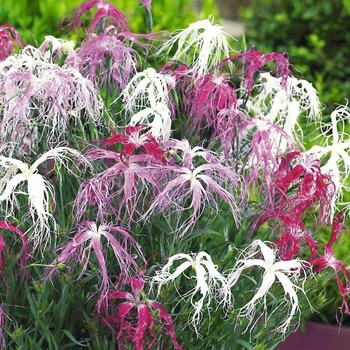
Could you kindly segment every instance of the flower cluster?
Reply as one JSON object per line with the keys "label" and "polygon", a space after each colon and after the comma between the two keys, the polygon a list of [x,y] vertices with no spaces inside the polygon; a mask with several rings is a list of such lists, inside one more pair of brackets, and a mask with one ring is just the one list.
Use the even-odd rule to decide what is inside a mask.
{"label": "flower cluster", "polygon": [[[316,281],[324,270],[332,271],[342,299],[341,311],[349,315],[350,271],[336,255],[334,247],[342,231],[350,205],[346,200],[349,191],[350,149],[348,129],[350,109],[341,105],[330,115],[330,123],[324,120],[316,91],[310,83],[293,75],[286,53],[263,53],[253,48],[245,52],[234,52],[229,43],[230,38],[212,18],[201,20],[171,34],[134,34],[126,16],[108,1],[88,0],[75,9],[64,21],[72,32],[86,27],[86,36],[78,43],[48,36],[39,48],[27,45],[18,53],[13,53],[13,40],[22,45],[19,35],[11,25],[0,26],[0,214],[0,228],[20,239],[20,253],[16,261],[22,268],[27,280],[33,278],[27,267],[45,267],[39,279],[45,286],[81,283],[80,297],[94,303],[96,328],[101,332],[112,331],[112,341],[120,348],[150,349],[183,348],[180,331],[188,328],[201,338],[206,319],[218,314],[225,328],[234,330],[241,325],[251,334],[261,326],[282,338],[294,329],[301,316],[313,310],[307,284],[311,277]],[[0,274],[6,285],[7,240],[0,234]],[[309,128],[318,129],[322,142],[308,149],[302,142]],[[5,303],[10,289],[9,283],[2,300],[0,329],[6,327],[5,311],[13,309]],[[151,14],[151,1],[141,1],[148,19]],[[84,21],[92,8],[94,14],[89,25]],[[327,244],[321,235],[332,230]],[[78,343],[78,332],[68,337]],[[0,347],[5,347],[1,331]]]}

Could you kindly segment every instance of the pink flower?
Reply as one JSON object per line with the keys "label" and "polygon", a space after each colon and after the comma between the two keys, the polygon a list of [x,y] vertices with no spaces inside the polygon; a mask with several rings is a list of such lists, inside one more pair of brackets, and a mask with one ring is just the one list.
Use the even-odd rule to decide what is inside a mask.
{"label": "pink flower", "polygon": [[[219,201],[227,203],[235,221],[239,223],[240,211],[237,198],[232,190],[241,186],[239,176],[229,167],[222,164],[215,154],[204,150],[200,147],[195,147],[192,151],[191,149],[184,151],[182,164],[162,168],[167,171],[169,177],[160,193],[155,198],[146,213],[142,217],[146,219],[151,215],[155,213],[164,215],[172,213],[189,213],[189,216],[183,220],[178,228],[184,234],[190,230],[205,210],[213,208],[217,210]],[[195,165],[195,159],[201,159],[203,164],[199,165]]]}
{"label": "pink flower", "polygon": [[[66,25],[67,28],[72,27],[76,27],[80,28],[82,23],[81,20],[82,16],[87,13],[93,8],[97,10],[93,17],[90,25],[88,29],[88,35],[91,36],[96,29],[100,32],[103,32],[109,25],[113,25],[117,31],[129,31],[129,25],[126,16],[121,12],[110,2],[102,0],[88,0],[83,3],[74,9],[71,14],[71,18],[65,18],[64,22],[68,23]],[[103,27],[100,27],[102,23],[103,23]]]}
{"label": "pink flower", "polygon": [[333,222],[331,234],[329,240],[327,244],[323,245],[323,254],[319,254],[319,256],[311,262],[312,267],[314,272],[320,272],[330,267],[334,271],[338,287],[343,300],[342,303],[341,310],[345,312],[348,315],[350,315],[350,308],[347,299],[350,294],[350,269],[347,268],[343,262],[337,259],[334,255],[333,245],[339,237],[342,229],[345,223],[345,216],[343,212],[341,212],[336,216],[334,217]]}
{"label": "pink flower", "polygon": [[[85,208],[92,205],[97,206],[98,212],[98,219],[104,221],[106,216],[111,215],[125,222],[130,222],[136,219],[134,215],[144,207],[152,194],[158,190],[159,186],[159,179],[162,175],[162,169],[154,166],[159,164],[159,160],[155,159],[150,155],[146,154],[140,154],[132,155],[123,159],[119,153],[99,148],[90,149],[87,155],[89,160],[101,160],[111,163],[107,169],[88,180],[89,184],[84,183],[80,186],[74,206],[77,211],[76,221],[84,214]],[[95,191],[94,195],[91,191]]]}
{"label": "pink flower", "polygon": [[[110,329],[116,333],[116,337],[119,349],[125,349],[127,342],[132,342],[137,350],[150,349],[153,345],[158,349],[170,349],[165,336],[169,336],[173,345],[176,350],[183,350],[176,339],[175,330],[171,316],[167,312],[158,302],[148,299],[145,292],[143,291],[144,285],[144,281],[142,277],[133,277],[128,280],[131,287],[131,292],[122,291],[118,290],[110,291],[102,302],[106,306],[98,308],[102,310],[101,317],[102,322],[107,325]],[[118,300],[126,300],[118,304]]]}
{"label": "pink flower", "polygon": [[203,129],[209,129],[214,128],[214,137],[222,132],[222,125],[218,125],[217,120],[217,114],[220,110],[237,105],[237,98],[235,89],[230,86],[227,78],[223,75],[209,73],[197,78],[191,87],[186,92],[184,96],[185,108],[188,112],[188,124],[191,130],[195,130],[198,134]]}
{"label": "pink flower", "polygon": [[93,81],[98,87],[103,87],[124,89],[127,84],[136,73],[137,58],[137,54],[135,50],[127,45],[119,39],[116,33],[114,33],[115,27],[108,27],[104,32],[97,36],[91,36],[86,39],[77,50],[69,55],[66,62],[80,71],[83,76]]}
{"label": "pink flower", "polygon": [[286,53],[282,54],[277,53],[273,52],[264,54],[257,50],[256,51],[253,47],[247,51],[228,58],[223,59],[220,64],[221,68],[227,63],[232,63],[241,62],[244,70],[243,81],[245,87],[245,91],[247,95],[251,95],[252,88],[255,84],[255,73],[261,72],[266,65],[267,64],[274,61],[275,63],[275,72],[276,76],[281,77],[283,85],[287,88],[287,81],[288,77],[292,75],[289,69],[290,63],[286,57]]}
{"label": "pink flower", "polygon": [[[24,270],[24,275],[27,276],[28,274],[27,268],[30,255],[30,249],[27,238],[23,232],[17,227],[10,223],[6,221],[0,221],[0,229],[7,230],[18,235],[20,239],[21,243],[21,251],[17,255],[18,260],[19,258],[19,263],[20,267]],[[4,263],[2,253],[4,248],[8,248],[6,245],[4,238],[4,235],[0,235],[0,275],[4,274]]]}
{"label": "pink flower", "polygon": [[[131,246],[135,249],[138,258],[144,261],[143,254],[141,248],[131,235],[123,228],[119,226],[108,225],[102,224],[98,226],[95,222],[89,221],[84,221],[78,225],[77,233],[70,242],[66,243],[58,257],[50,264],[55,267],[48,267],[45,272],[45,278],[50,279],[56,271],[56,266],[60,264],[65,264],[71,261],[82,266],[80,276],[86,272],[90,259],[91,250],[94,251],[99,267],[99,272],[101,276],[100,289],[101,297],[104,298],[107,294],[110,282],[105,256],[106,256],[105,250],[111,247],[120,270],[123,275],[128,276],[135,272],[139,271],[135,258],[130,251]],[[104,247],[102,238],[106,239],[107,243]],[[117,238],[116,234],[122,240],[121,244]]]}
{"label": "pink flower", "polygon": [[[4,60],[13,53],[14,47],[14,41],[21,47],[25,46],[24,45],[24,44],[21,37],[14,27],[8,24],[4,24],[0,26],[0,61]],[[8,29],[10,30],[11,34],[6,30]]]}

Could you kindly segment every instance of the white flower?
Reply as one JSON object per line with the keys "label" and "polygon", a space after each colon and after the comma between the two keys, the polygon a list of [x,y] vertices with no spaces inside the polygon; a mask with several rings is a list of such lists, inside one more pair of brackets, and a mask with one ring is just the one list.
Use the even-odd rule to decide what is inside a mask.
{"label": "white flower", "polygon": [[151,100],[150,107],[145,108],[133,115],[129,124],[127,124],[131,126],[140,125],[146,125],[151,127],[148,133],[152,135],[156,138],[160,138],[165,141],[169,139],[171,132],[171,113],[169,109],[165,103],[161,102],[156,103],[155,101]]}
{"label": "white flower", "polygon": [[350,210],[350,202],[346,203],[345,202],[341,203],[343,196],[343,190],[350,192],[350,186],[348,185],[348,181],[350,173],[350,136],[346,131],[346,124],[350,119],[350,109],[346,106],[338,106],[331,114],[331,122],[321,123],[321,135],[324,139],[323,146],[315,145],[308,150],[305,154],[314,154],[321,160],[322,166],[321,168],[324,173],[331,175],[333,181],[335,185],[336,194],[332,212],[334,214],[336,202],[337,201],[341,202],[339,204],[346,206],[346,210]]}
{"label": "white flower", "polygon": [[[289,327],[295,314],[300,311],[299,302],[297,292],[299,290],[305,295],[303,288],[293,283],[292,280],[299,281],[301,273],[304,275],[303,282],[306,277],[306,267],[308,263],[297,259],[282,261],[275,261],[275,251],[260,240],[253,241],[247,257],[243,259],[239,259],[236,263],[232,271],[227,278],[230,287],[236,284],[241,275],[244,270],[254,267],[259,267],[265,270],[263,274],[263,278],[260,286],[248,303],[238,310],[238,317],[246,317],[249,321],[248,328],[255,319],[256,307],[258,303],[263,302],[265,314],[267,313],[266,297],[271,287],[277,280],[283,287],[285,296],[284,300],[288,307],[287,315],[282,324],[277,329],[284,335]],[[263,259],[256,258],[259,248],[262,255]]]}
{"label": "white flower", "polygon": [[175,86],[175,79],[172,75],[157,73],[155,69],[151,68],[148,68],[143,71],[136,74],[130,81],[125,88],[122,93],[123,100],[126,108],[129,112],[143,108],[150,107],[150,102],[167,104],[169,101],[169,87],[171,88]]}
{"label": "white flower", "polygon": [[[219,304],[223,304],[225,306],[230,306],[231,302],[231,293],[228,287],[226,278],[218,271],[209,254],[203,251],[196,254],[183,254],[185,253],[176,254],[169,258],[167,263],[156,275],[152,280],[152,284],[157,282],[159,292],[163,284],[171,281],[175,281],[176,278],[184,274],[185,270],[192,268],[195,272],[195,276],[187,277],[196,280],[196,285],[193,289],[181,297],[183,298],[190,296],[190,300],[193,307],[194,311],[189,322],[194,328],[198,336],[198,326],[201,320],[201,315],[204,307],[208,309],[212,298],[214,298]],[[174,261],[184,260],[184,261],[172,271]]]}
{"label": "white flower", "polygon": [[179,61],[185,64],[189,64],[193,70],[201,75],[204,75],[217,65],[223,58],[229,57],[231,48],[227,41],[226,36],[227,35],[218,24],[213,24],[213,17],[203,20],[190,24],[188,28],[175,32],[176,34],[162,45],[156,55],[169,54],[173,46],[177,45],[177,49],[175,53],[171,58],[172,61]]}
{"label": "white flower", "polygon": [[[51,220],[56,227],[55,222],[50,211],[50,200],[54,200],[54,195],[53,186],[41,175],[37,173],[39,165],[50,159],[57,161],[71,173],[73,172],[64,163],[71,155],[79,161],[81,165],[89,165],[88,161],[84,158],[82,154],[76,150],[66,147],[58,147],[48,151],[42,155],[31,165],[29,165],[20,160],[0,155],[0,166],[1,172],[5,174],[0,178],[0,201],[8,205],[5,209],[8,216],[12,215],[16,203],[17,195],[28,195],[29,201],[29,213],[33,221],[33,225],[30,230],[30,238],[34,241],[34,245],[37,246],[45,240],[45,245],[50,239],[50,228],[49,221]],[[18,190],[15,189],[23,183],[27,184],[27,192],[23,192],[22,188]]]}

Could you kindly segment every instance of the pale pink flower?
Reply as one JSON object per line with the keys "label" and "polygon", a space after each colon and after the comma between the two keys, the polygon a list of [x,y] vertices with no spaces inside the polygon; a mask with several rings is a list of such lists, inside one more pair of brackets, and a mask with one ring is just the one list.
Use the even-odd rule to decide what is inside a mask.
{"label": "pale pink flower", "polygon": [[115,27],[108,27],[104,32],[99,35],[93,35],[84,40],[79,48],[68,56],[66,62],[81,72],[83,76],[94,82],[94,84],[100,87],[106,87],[109,89],[116,89],[114,88],[124,89],[136,72],[137,59],[138,55],[135,50],[119,39],[118,35],[114,33]]}
{"label": "pale pink flower", "polygon": [[[110,281],[106,259],[106,251],[109,247],[113,250],[114,256],[121,272],[126,278],[139,271],[135,258],[137,258],[144,262],[144,258],[141,248],[131,235],[123,227],[110,224],[103,224],[99,225],[95,222],[91,221],[83,221],[78,226],[77,232],[71,241],[67,242],[63,247],[61,252],[48,268],[46,268],[45,275],[45,279],[50,279],[57,271],[57,265],[72,263],[71,272],[77,263],[81,266],[81,271],[79,276],[81,276],[86,272],[88,265],[92,263],[90,259],[92,249],[96,257],[101,278],[100,282],[99,291],[102,299],[106,297],[110,285]],[[135,249],[136,257],[132,255],[131,248]]]}
{"label": "pale pink flower", "polygon": [[85,120],[98,126],[100,122],[101,114],[105,108],[101,97],[91,81],[85,78],[75,69],[65,66],[61,67],[54,63],[48,62],[38,49],[27,47],[20,54],[11,56],[0,63],[0,112],[1,118],[0,125],[1,141],[6,142],[15,142],[23,144],[25,138],[29,138],[27,146],[35,151],[39,143],[43,138],[47,142],[58,142],[64,138],[69,124],[71,133],[77,125],[85,124]]}
{"label": "pale pink flower", "polygon": [[[195,147],[193,150],[189,149],[182,156],[182,164],[164,167],[162,169],[168,172],[168,177],[166,182],[160,192],[153,200],[148,210],[144,213],[142,217],[147,220],[152,214],[160,214],[164,215],[173,214],[183,214],[181,224],[176,230],[183,235],[189,232],[203,213],[207,210],[212,210],[217,211],[219,201],[227,203],[234,219],[238,224],[240,220],[239,195],[235,196],[235,191],[241,184],[239,176],[228,166],[221,163],[214,153],[211,153],[199,147]],[[206,163],[196,166],[194,160],[196,158],[202,158]],[[243,183],[240,191],[244,192]],[[185,213],[189,213],[187,217]]]}

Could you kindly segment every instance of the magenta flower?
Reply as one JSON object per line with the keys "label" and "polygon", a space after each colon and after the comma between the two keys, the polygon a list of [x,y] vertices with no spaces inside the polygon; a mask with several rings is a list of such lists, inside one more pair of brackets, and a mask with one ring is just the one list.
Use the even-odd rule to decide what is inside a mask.
{"label": "magenta flower", "polygon": [[279,166],[273,175],[275,183],[274,188],[275,194],[279,196],[279,206],[287,208],[288,212],[301,218],[308,208],[318,208],[321,222],[327,225],[332,215],[332,206],[334,201],[335,191],[335,187],[331,177],[327,174],[324,174],[320,165],[320,160],[314,156],[299,152],[291,152],[281,157]]}
{"label": "magenta flower", "polygon": [[93,17],[90,25],[87,32],[89,36],[93,34],[96,29],[100,32],[103,32],[108,26],[113,25],[118,32],[123,31],[129,31],[129,25],[126,16],[121,12],[110,2],[102,0],[89,0],[84,2],[73,10],[71,14],[70,18],[65,18],[63,22],[66,22],[66,28],[73,27],[81,28],[82,22],[82,16],[87,13],[92,9],[96,9],[97,10]]}
{"label": "magenta flower", "polygon": [[[27,270],[28,262],[30,255],[30,249],[26,235],[17,227],[10,223],[6,221],[0,221],[0,229],[7,230],[18,235],[20,239],[21,243],[21,250],[16,257],[19,259],[19,264],[22,269],[24,269],[24,275],[27,276]],[[2,253],[5,248],[7,248],[3,235],[0,235],[0,275],[2,275],[4,271],[4,265]]]}
{"label": "magenta flower", "polygon": [[[114,226],[111,224],[102,224],[98,226],[94,221],[83,221],[78,226],[77,232],[70,242],[66,243],[59,255],[45,271],[45,278],[50,279],[57,271],[56,266],[70,262],[81,265],[82,269],[79,276],[84,274],[90,262],[90,258],[91,250],[93,250],[99,266],[99,272],[101,276],[100,289],[101,298],[106,297],[109,287],[110,281],[105,257],[106,255],[105,251],[111,246],[115,258],[121,273],[127,277],[134,273],[139,271],[136,261],[130,250],[134,248],[138,258],[144,261],[143,254],[141,248],[131,235],[123,228],[119,226]],[[103,238],[106,239],[106,244],[103,243]],[[121,238],[121,244],[119,241]]]}
{"label": "magenta flower", "polygon": [[344,263],[336,258],[334,254],[333,246],[338,238],[345,223],[345,216],[343,212],[341,212],[336,216],[334,217],[333,222],[331,234],[329,240],[327,244],[323,245],[323,254],[319,254],[319,256],[311,262],[312,267],[314,272],[319,272],[329,268],[333,269],[336,279],[339,291],[343,299],[341,309],[343,311],[348,315],[350,315],[350,307],[347,299],[350,295],[350,269],[346,267]]}
{"label": "magenta flower", "polygon": [[[0,61],[4,60],[13,53],[14,49],[14,41],[21,47],[25,46],[24,45],[24,44],[21,37],[14,27],[8,24],[4,24],[0,26]],[[10,30],[11,34],[7,31],[8,30]]]}
{"label": "magenta flower", "polygon": [[[167,341],[163,336],[169,336],[173,345],[173,348],[177,350],[183,350],[176,339],[175,330],[171,316],[167,312],[162,305],[155,301],[148,299],[145,292],[143,291],[144,285],[144,281],[142,277],[133,277],[128,280],[131,287],[131,292],[122,291],[118,290],[110,291],[102,302],[107,303],[107,307],[98,309],[105,311],[101,315],[102,322],[107,325],[110,329],[116,333],[116,338],[119,349],[124,349],[130,341],[135,346],[135,350],[139,350],[150,349],[153,345],[158,349],[170,349],[166,343]],[[125,299],[122,303],[116,304],[118,301]]]}
{"label": "magenta flower", "polygon": [[222,125],[218,125],[217,113],[221,110],[227,108],[237,105],[237,98],[235,90],[229,84],[229,82],[224,75],[214,74],[208,73],[196,79],[191,87],[186,92],[184,96],[185,108],[189,113],[188,124],[192,131],[192,127],[198,134],[203,129],[209,129],[214,128],[214,137],[222,133]]}
{"label": "magenta flower", "polygon": [[264,68],[268,63],[275,62],[275,75],[282,78],[282,83],[284,87],[287,87],[287,83],[288,77],[292,75],[291,71],[289,69],[290,63],[286,57],[286,53],[282,54],[277,53],[273,52],[264,54],[257,50],[252,48],[247,51],[224,59],[221,61],[220,66],[223,67],[227,63],[232,63],[241,62],[244,70],[243,79],[246,94],[249,96],[251,95],[252,88],[255,84],[255,73],[262,72]]}

